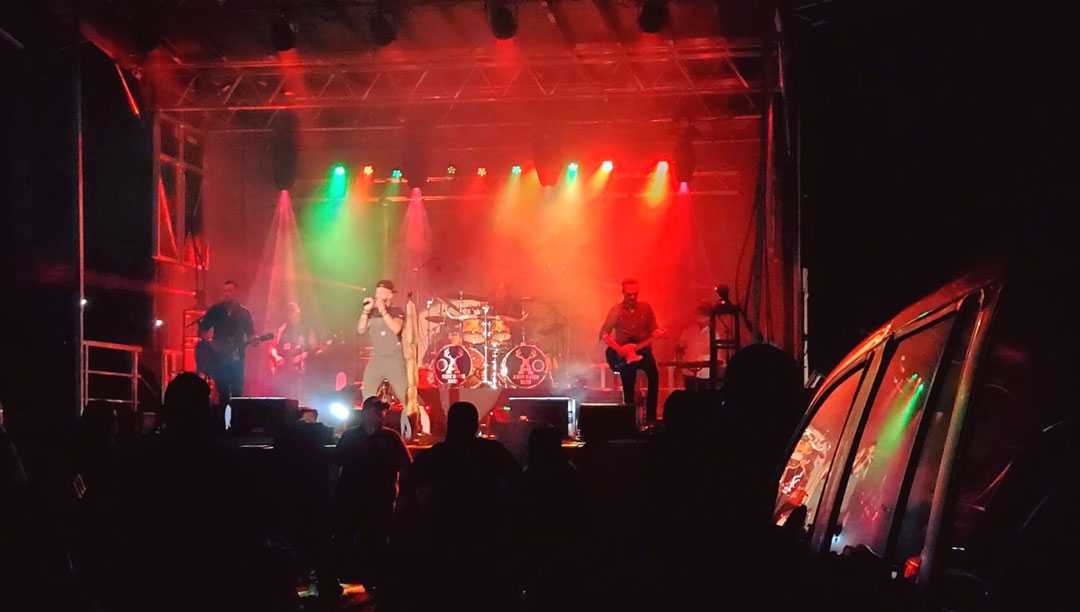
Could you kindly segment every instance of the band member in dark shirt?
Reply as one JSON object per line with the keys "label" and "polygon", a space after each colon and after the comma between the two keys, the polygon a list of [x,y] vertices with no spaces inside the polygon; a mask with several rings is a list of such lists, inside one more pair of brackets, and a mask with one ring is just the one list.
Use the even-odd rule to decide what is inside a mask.
{"label": "band member in dark shirt", "polygon": [[407,386],[406,365],[401,337],[405,319],[404,310],[391,305],[395,293],[393,283],[388,280],[382,280],[377,283],[374,298],[366,298],[357,328],[358,335],[368,334],[372,345],[371,358],[364,372],[362,380],[362,393],[365,398],[376,395],[379,387],[384,380],[388,381],[394,394],[403,404],[406,400]]}
{"label": "band member in dark shirt", "polygon": [[[613,334],[614,341],[620,345],[639,344],[653,338],[658,329],[655,315],[651,306],[647,303],[639,301],[639,283],[633,279],[626,279],[622,283],[623,301],[611,308],[600,331],[601,340],[608,334]],[[646,405],[646,425],[654,424],[656,419],[659,385],[659,371],[650,346],[638,351],[642,359],[623,366],[620,372],[625,404],[636,405],[634,394],[637,372],[641,371],[646,374],[648,385]]]}
{"label": "band member in dark shirt", "polygon": [[211,350],[203,352],[207,357],[198,368],[200,372],[207,374],[215,381],[220,405],[226,405],[231,397],[243,395],[245,356],[245,351],[249,342],[255,337],[251,313],[237,300],[236,293],[238,286],[236,281],[225,281],[221,302],[211,306],[199,322],[198,327],[200,338],[208,341],[212,332]]}
{"label": "band member in dark shirt", "polygon": [[288,319],[277,329],[271,353],[275,392],[290,398],[301,399],[304,375],[306,370],[306,360],[316,348],[316,338],[313,330],[304,324],[300,307],[297,303],[291,302],[287,305]]}

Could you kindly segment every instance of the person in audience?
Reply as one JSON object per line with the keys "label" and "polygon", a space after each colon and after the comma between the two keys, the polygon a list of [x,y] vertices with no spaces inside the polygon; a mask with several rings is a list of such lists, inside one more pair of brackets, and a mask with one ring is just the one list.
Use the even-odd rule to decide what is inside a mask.
{"label": "person in audience", "polygon": [[223,425],[211,409],[209,384],[193,373],[181,373],[169,385],[164,396],[164,425],[161,434],[148,439],[123,480],[119,515],[124,516],[123,529],[116,542],[120,563],[116,574],[123,579],[119,610],[270,609],[296,598],[295,589],[279,580],[272,580],[253,517],[258,515],[250,476],[239,469],[241,462],[235,451],[223,443]]}
{"label": "person in audience", "polygon": [[388,540],[391,528],[400,472],[410,464],[411,457],[400,435],[382,424],[383,414],[388,408],[387,404],[373,395],[365,400],[355,425],[343,434],[337,446],[337,456],[341,469],[337,490],[337,534],[342,559],[349,570],[350,578],[356,578],[371,591],[377,591],[381,573],[385,568]]}
{"label": "person in audience", "polygon": [[332,503],[331,452],[326,448],[333,440],[333,430],[322,423],[297,420],[278,430],[274,440],[274,453],[278,462],[274,471],[277,486],[273,488],[277,499],[273,500],[280,522],[276,531],[285,535],[285,541],[291,543],[296,553],[298,577],[305,582],[314,570],[319,598],[325,602],[336,602],[342,590],[338,582],[331,536],[333,521]]}
{"label": "person in audience", "polygon": [[577,469],[563,450],[561,433],[554,427],[542,427],[529,434],[527,463],[520,479],[516,499],[514,549],[520,554],[519,581],[526,596],[526,607],[531,610],[565,609],[565,601],[576,599],[585,566],[579,563],[578,549],[581,545],[584,534],[581,527],[585,511],[584,492]]}
{"label": "person in audience", "polygon": [[[512,540],[510,528],[513,488],[521,470],[507,449],[498,442],[477,437],[479,420],[476,405],[458,401],[449,408],[446,440],[421,453],[403,476],[394,544],[395,572],[393,589],[395,604],[421,609],[451,602],[477,610],[505,611],[511,608],[519,598],[514,595],[511,556]],[[425,589],[409,588],[414,576],[424,576]]]}

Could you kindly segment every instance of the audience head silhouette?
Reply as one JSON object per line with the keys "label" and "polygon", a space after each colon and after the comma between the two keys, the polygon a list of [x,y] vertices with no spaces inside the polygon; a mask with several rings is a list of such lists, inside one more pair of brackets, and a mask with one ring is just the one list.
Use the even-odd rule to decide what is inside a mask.
{"label": "audience head silhouette", "polygon": [[479,418],[476,406],[468,402],[456,402],[450,406],[447,419],[447,427],[446,442],[461,443],[475,438],[479,429]]}
{"label": "audience head silhouette", "polygon": [[363,403],[360,413],[359,426],[368,434],[372,434],[380,430],[382,426],[382,419],[383,413],[388,407],[386,403],[373,396],[366,399]]}
{"label": "audience head silhouette", "polygon": [[178,375],[167,387],[164,398],[163,407],[165,429],[172,434],[183,436],[195,436],[207,433],[211,430],[212,417],[210,399],[210,388],[208,383],[194,373],[186,372]]}
{"label": "audience head silhouette", "polygon": [[528,464],[530,468],[554,465],[565,463],[559,430],[553,427],[542,427],[531,432],[528,441]]}
{"label": "audience head silhouette", "polygon": [[724,387],[725,400],[741,414],[749,416],[760,411],[765,412],[757,416],[773,423],[790,419],[793,413],[801,412],[800,402],[802,385],[798,364],[792,357],[776,347],[768,344],[754,344],[739,350],[731,359],[727,369]]}

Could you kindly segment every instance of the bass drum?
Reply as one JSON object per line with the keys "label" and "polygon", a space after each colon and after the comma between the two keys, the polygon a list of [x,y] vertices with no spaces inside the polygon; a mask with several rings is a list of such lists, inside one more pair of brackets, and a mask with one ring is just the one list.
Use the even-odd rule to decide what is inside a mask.
{"label": "bass drum", "polygon": [[452,387],[476,388],[482,384],[484,372],[484,361],[483,354],[473,348],[460,345],[451,344],[445,346],[437,352],[432,364],[431,369],[438,383],[443,386]]}
{"label": "bass drum", "polygon": [[509,386],[521,389],[532,389],[539,386],[551,377],[552,364],[551,360],[538,346],[527,344],[521,344],[510,350],[503,359],[501,367],[501,375]]}

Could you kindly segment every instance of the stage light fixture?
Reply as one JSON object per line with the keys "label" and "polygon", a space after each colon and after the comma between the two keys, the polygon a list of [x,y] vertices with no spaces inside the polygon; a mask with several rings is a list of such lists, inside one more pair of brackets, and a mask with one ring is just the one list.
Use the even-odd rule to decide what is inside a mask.
{"label": "stage light fixture", "polygon": [[669,162],[665,161],[659,161],[657,164],[657,172],[667,172],[669,168]]}
{"label": "stage light fixture", "polygon": [[448,165],[447,170],[446,169],[447,176],[451,176],[452,177],[456,175],[457,171],[457,170],[456,166],[452,165]]}
{"label": "stage light fixture", "polygon": [[560,125],[549,123],[543,123],[538,125],[533,138],[533,161],[538,179],[542,187],[550,187],[557,184],[564,170],[564,159]]}
{"label": "stage light fixture", "polygon": [[81,298],[80,301],[80,307],[81,307],[85,308],[88,304],[88,300],[85,298]]}
{"label": "stage light fixture", "polygon": [[154,326],[155,328],[159,328],[163,327],[164,323],[164,321],[160,319],[155,319],[154,322]]}
{"label": "stage light fixture", "polygon": [[338,177],[344,177],[346,174],[346,167],[342,164],[336,164],[333,168],[333,174]]}
{"label": "stage light fixture", "polygon": [[483,177],[487,175],[487,171],[486,167],[477,167],[477,176]]}
{"label": "stage light fixture", "polygon": [[522,167],[519,165],[513,165],[511,169],[511,171],[512,175],[516,176],[520,176],[522,173]]}
{"label": "stage light fixture", "polygon": [[676,181],[683,183],[691,183],[696,167],[696,156],[692,140],[694,133],[693,128],[687,128],[679,137],[673,153],[674,173]]}
{"label": "stage light fixture", "polygon": [[403,177],[403,173],[400,169],[396,168],[394,168],[391,172],[391,177],[394,179],[400,179]]}
{"label": "stage light fixture", "polygon": [[344,422],[348,420],[351,412],[348,406],[344,402],[336,401],[329,404],[329,412],[334,418],[340,422]]}
{"label": "stage light fixture", "polygon": [[374,174],[374,167],[371,165],[365,165],[362,170],[363,174],[366,176],[370,176]]}
{"label": "stage light fixture", "polygon": [[272,177],[276,187],[280,190],[291,190],[295,184],[299,160],[298,137],[298,119],[292,111],[282,111],[276,117],[271,127],[270,146]]}
{"label": "stage light fixture", "polygon": [[568,178],[575,178],[578,172],[579,168],[579,164],[576,162],[570,162],[567,166],[567,174]]}
{"label": "stage light fixture", "polygon": [[488,19],[494,36],[500,40],[505,40],[513,38],[516,34],[518,26],[517,19],[514,11],[506,0],[488,0],[486,6]]}
{"label": "stage light fixture", "polygon": [[668,23],[670,19],[668,0],[645,0],[642,6],[638,21],[641,31],[646,33],[653,34],[659,33]]}
{"label": "stage light fixture", "polygon": [[288,51],[294,48],[296,43],[296,32],[294,24],[289,20],[286,14],[283,12],[273,20],[271,24],[271,39],[273,47],[276,52],[283,52]]}
{"label": "stage light fixture", "polygon": [[601,165],[601,169],[606,172],[611,172],[614,167],[614,163],[610,160],[604,160]]}
{"label": "stage light fixture", "polygon": [[394,15],[385,7],[386,1],[379,1],[374,10],[369,17],[368,22],[372,40],[377,46],[382,47],[388,46],[396,40],[397,32],[397,28]]}

